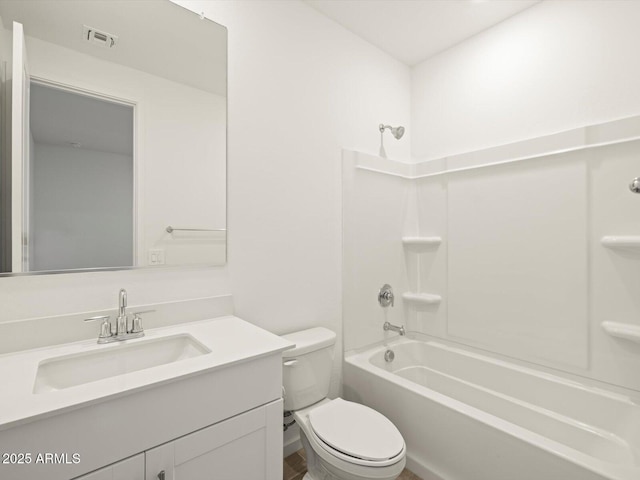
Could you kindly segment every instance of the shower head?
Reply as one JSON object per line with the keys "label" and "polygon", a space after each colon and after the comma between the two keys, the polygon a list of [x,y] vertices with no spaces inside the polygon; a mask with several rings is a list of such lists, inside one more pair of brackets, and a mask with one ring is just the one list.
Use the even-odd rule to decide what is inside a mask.
{"label": "shower head", "polygon": [[403,136],[405,132],[405,128],[403,126],[393,127],[389,125],[379,124],[380,138],[380,148],[379,153],[380,157],[386,158],[386,152],[384,148],[383,141],[383,136],[385,129],[389,129],[394,137],[399,140]]}
{"label": "shower head", "polygon": [[403,126],[399,126],[391,129],[391,132],[394,137],[399,140],[404,134],[405,133],[405,129]]}
{"label": "shower head", "polygon": [[403,136],[405,132],[405,128],[403,126],[393,127],[392,127],[388,125],[380,124],[379,127],[380,132],[383,133],[385,129],[389,129],[394,137],[399,140]]}

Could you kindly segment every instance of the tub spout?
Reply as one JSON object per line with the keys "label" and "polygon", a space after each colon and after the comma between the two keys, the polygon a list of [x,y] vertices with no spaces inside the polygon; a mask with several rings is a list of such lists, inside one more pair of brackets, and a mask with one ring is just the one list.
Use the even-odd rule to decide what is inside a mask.
{"label": "tub spout", "polygon": [[404,326],[396,326],[387,321],[387,322],[384,323],[383,327],[384,331],[391,331],[399,333],[402,336],[404,336],[406,332]]}

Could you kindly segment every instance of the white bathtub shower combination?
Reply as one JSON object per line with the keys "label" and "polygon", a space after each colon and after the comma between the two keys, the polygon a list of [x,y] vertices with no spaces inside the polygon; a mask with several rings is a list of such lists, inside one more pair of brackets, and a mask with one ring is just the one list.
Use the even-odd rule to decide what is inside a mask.
{"label": "white bathtub shower combination", "polygon": [[[467,480],[640,480],[640,407],[631,398],[469,351],[434,340],[400,339],[389,344],[345,356],[345,397],[371,406],[390,418],[401,431],[408,445],[408,466],[426,479]],[[392,362],[385,362],[384,353],[390,348],[396,356]]]}
{"label": "white bathtub shower combination", "polygon": [[[392,420],[407,441],[407,466],[426,480],[640,480],[640,306],[638,302],[640,249],[638,215],[640,196],[630,193],[629,182],[637,176],[640,147],[640,115],[435,160],[401,163],[351,151],[343,152],[343,270],[344,398],[371,406]],[[376,299],[384,284],[392,285],[396,305],[384,306]],[[404,327],[413,338],[399,338],[382,329],[385,322]],[[394,361],[385,363],[385,340],[396,355]]]}

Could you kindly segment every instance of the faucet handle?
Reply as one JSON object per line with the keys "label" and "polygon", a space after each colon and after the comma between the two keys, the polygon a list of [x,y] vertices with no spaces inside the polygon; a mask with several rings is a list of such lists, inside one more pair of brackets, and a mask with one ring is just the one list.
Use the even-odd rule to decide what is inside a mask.
{"label": "faucet handle", "polygon": [[112,332],[110,320],[110,315],[103,315],[99,316],[90,317],[83,320],[86,322],[91,321],[103,321],[100,327],[100,331],[99,338],[100,339],[108,338],[112,336]]}
{"label": "faucet handle", "polygon": [[392,288],[389,284],[384,284],[380,289],[378,295],[378,301],[381,307],[388,307],[389,305],[394,306],[394,296]]}
{"label": "faucet handle", "polygon": [[155,312],[155,310],[151,309],[153,310],[147,310],[135,312],[133,313],[132,328],[130,333],[138,333],[143,332],[142,319],[141,314]]}
{"label": "faucet handle", "polygon": [[138,313],[135,313],[132,322],[132,328],[130,332],[131,333],[133,334],[143,332],[142,319]]}

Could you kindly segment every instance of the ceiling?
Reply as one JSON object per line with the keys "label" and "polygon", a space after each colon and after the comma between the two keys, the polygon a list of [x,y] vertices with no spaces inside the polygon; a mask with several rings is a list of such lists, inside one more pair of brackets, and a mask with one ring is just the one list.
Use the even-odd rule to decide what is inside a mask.
{"label": "ceiling", "polygon": [[541,0],[339,0],[305,0],[309,5],[369,42],[377,46],[405,64],[412,66],[538,3]]}

